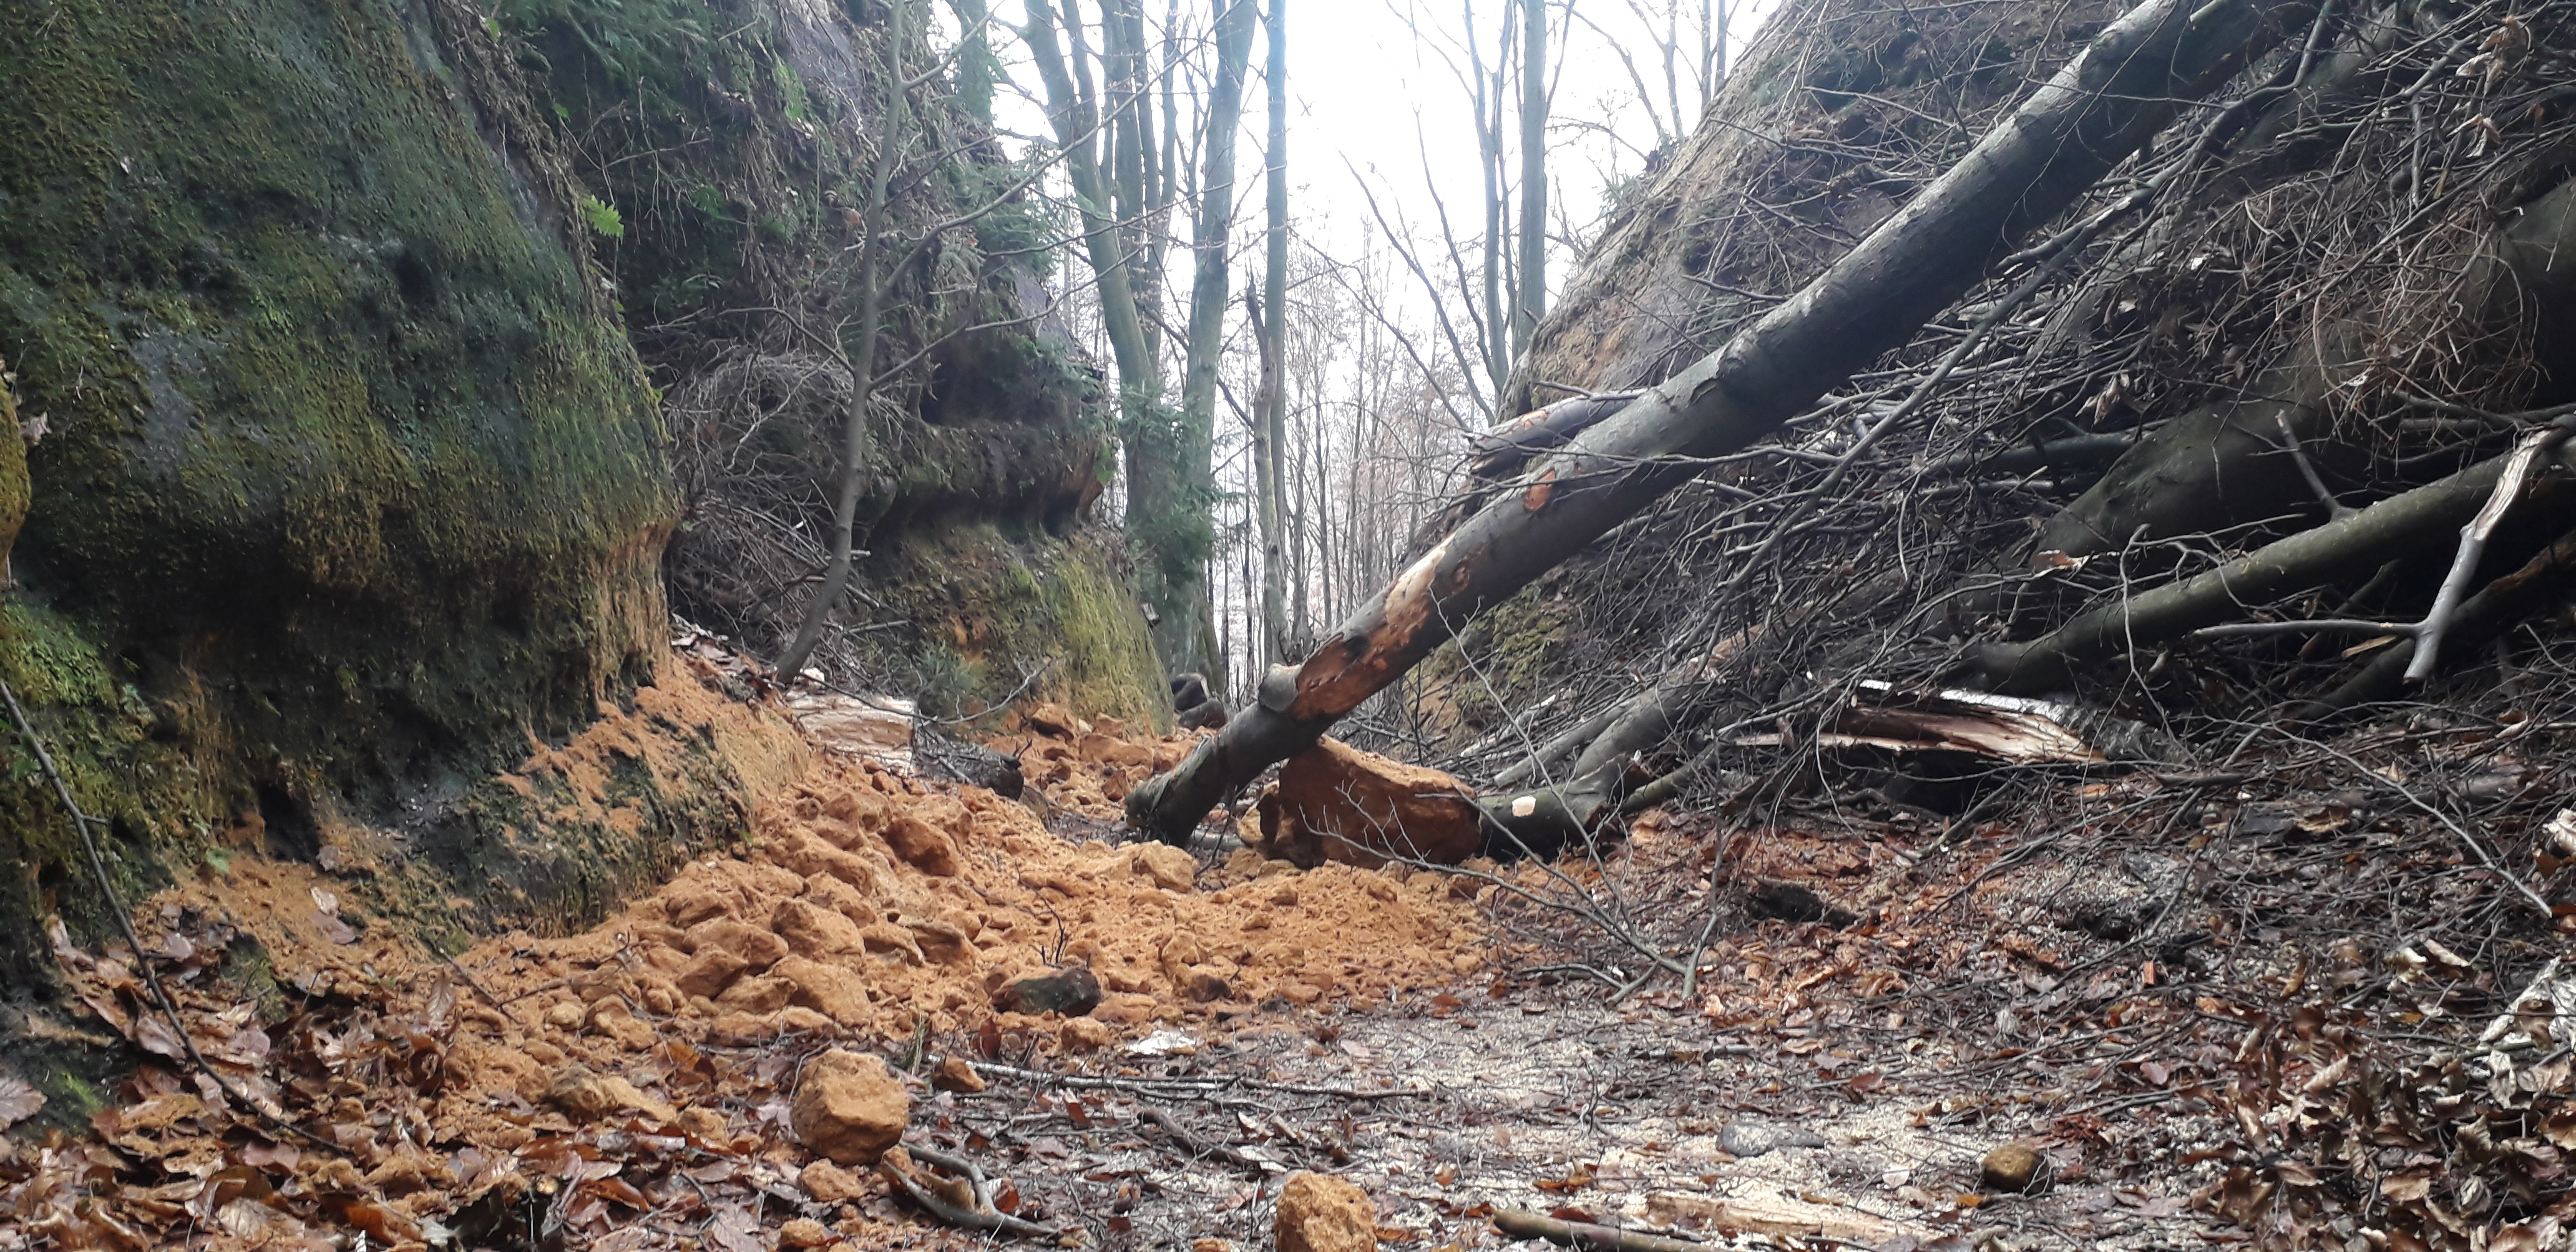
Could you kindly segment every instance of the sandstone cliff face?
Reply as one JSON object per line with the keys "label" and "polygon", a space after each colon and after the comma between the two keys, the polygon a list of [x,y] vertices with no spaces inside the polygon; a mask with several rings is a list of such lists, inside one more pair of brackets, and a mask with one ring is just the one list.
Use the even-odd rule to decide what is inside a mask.
{"label": "sandstone cliff face", "polygon": [[768,656],[792,636],[830,520],[859,344],[871,184],[883,153],[897,154],[883,232],[887,303],[878,340],[859,513],[857,585],[816,663],[844,683],[918,693],[935,713],[968,712],[1021,688],[1028,672],[1047,667],[1035,688],[1072,705],[1133,719],[1168,718],[1160,669],[1121,570],[1123,544],[1098,526],[1092,512],[1112,473],[1113,428],[1100,373],[1052,317],[1042,277],[1061,226],[1022,187],[1034,170],[1007,157],[971,97],[938,75],[909,89],[891,117],[890,63],[911,77],[972,58],[929,43],[916,20],[897,30],[886,4],[775,0],[607,5],[534,0],[502,7],[542,110],[563,117],[596,209],[615,223],[597,242],[638,350],[665,397],[685,515],[668,564],[676,609]]}
{"label": "sandstone cliff face", "polygon": [[[34,500],[12,560],[20,588],[0,601],[0,673],[36,707],[87,808],[115,819],[111,864],[134,882],[227,829],[259,828],[274,853],[309,855],[334,813],[379,811],[456,784],[529,734],[564,735],[652,676],[666,631],[657,559],[677,513],[652,394],[567,216],[571,185],[561,157],[508,88],[509,67],[470,12],[442,1],[350,7],[313,0],[243,0],[216,6],[96,0],[0,12],[0,194],[0,353],[12,361],[20,406],[51,432],[28,452]],[[78,925],[102,921],[49,794],[21,770],[0,786],[1,966],[21,982],[38,919],[58,906]]]}
{"label": "sandstone cliff face", "polygon": [[[703,845],[747,829],[746,776],[779,767],[761,729],[664,716],[670,540],[717,492],[674,464],[697,437],[776,417],[755,392],[684,410],[691,385],[779,350],[778,328],[716,323],[785,274],[829,314],[849,220],[838,188],[865,147],[866,6],[759,0],[703,5],[410,0],[353,6],[321,0],[66,0],[0,12],[0,346],[18,407],[0,419],[0,537],[18,583],[0,596],[0,675],[28,705],[127,893],[259,855],[338,865],[352,895],[418,929],[579,926]],[[1000,214],[993,235],[922,255],[892,295],[893,357],[929,348],[927,381],[898,392],[870,487],[879,594],[912,627],[885,647],[967,700],[1051,660],[1048,682],[1091,706],[1152,714],[1160,669],[1106,542],[1083,525],[1108,465],[1093,373],[1040,335],[946,336],[1023,298],[1026,276],[981,254],[1013,246]],[[18,735],[0,732],[0,981],[25,989],[51,983],[41,926],[57,913],[84,939],[112,932],[72,827]],[[810,493],[833,459],[790,420],[756,443],[767,479]],[[614,723],[623,748],[561,762],[565,746]],[[722,12],[739,40],[651,26]],[[616,163],[628,149],[655,149],[676,134],[664,163]],[[49,430],[18,464],[20,415]],[[682,554],[711,569],[728,554],[698,541]],[[906,209],[924,214],[971,192],[950,189]],[[724,605],[684,578],[697,611]]]}

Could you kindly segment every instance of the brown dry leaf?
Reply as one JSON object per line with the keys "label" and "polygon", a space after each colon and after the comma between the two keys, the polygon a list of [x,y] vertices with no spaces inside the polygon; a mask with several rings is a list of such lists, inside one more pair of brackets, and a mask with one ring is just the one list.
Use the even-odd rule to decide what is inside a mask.
{"label": "brown dry leaf", "polygon": [[131,1036],[136,1043],[148,1051],[177,1060],[185,1060],[187,1054],[183,1042],[162,1017],[152,1013],[136,1019]]}
{"label": "brown dry leaf", "polygon": [[2541,1231],[2531,1224],[2516,1224],[2497,1230],[2487,1243],[2488,1252],[2540,1252],[2545,1247],[2557,1247],[2557,1240],[2544,1241]]}
{"label": "brown dry leaf", "polygon": [[358,937],[356,932],[334,914],[317,911],[314,915],[315,920],[322,931],[334,944],[344,946],[354,943]]}
{"label": "brown dry leaf", "polygon": [[13,1076],[0,1075],[0,1130],[4,1130],[17,1123],[33,1116],[45,1106],[45,1096],[29,1084]]}
{"label": "brown dry leaf", "polygon": [[705,1246],[723,1252],[769,1252],[760,1229],[757,1216],[750,1210],[742,1208],[726,1208],[719,1211],[704,1229]]}

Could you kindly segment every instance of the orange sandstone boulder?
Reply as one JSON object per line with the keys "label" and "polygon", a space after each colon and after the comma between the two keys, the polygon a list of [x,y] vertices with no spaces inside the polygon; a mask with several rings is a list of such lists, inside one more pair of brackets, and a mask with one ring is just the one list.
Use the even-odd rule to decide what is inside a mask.
{"label": "orange sandstone boulder", "polygon": [[1439,771],[1403,764],[1326,738],[1284,764],[1278,780],[1259,801],[1259,824],[1270,855],[1309,869],[1330,859],[1372,869],[1384,865],[1390,855],[1454,865],[1479,852],[1482,841],[1481,819],[1471,791],[1455,778]]}
{"label": "orange sandstone boulder", "polygon": [[1290,1175],[1283,1184],[1276,1209],[1275,1236],[1277,1252],[1375,1252],[1377,1244],[1374,1204],[1360,1187],[1336,1178],[1302,1171]]}
{"label": "orange sandstone boulder", "polygon": [[842,1166],[871,1166],[899,1140],[909,1120],[910,1096],[878,1057],[833,1048],[807,1062],[791,1101],[790,1125],[806,1147]]}

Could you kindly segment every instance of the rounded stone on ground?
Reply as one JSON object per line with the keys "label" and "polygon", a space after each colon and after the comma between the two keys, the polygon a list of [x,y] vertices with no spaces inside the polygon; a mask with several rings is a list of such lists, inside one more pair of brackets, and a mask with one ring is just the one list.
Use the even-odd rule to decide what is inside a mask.
{"label": "rounded stone on ground", "polygon": [[1341,1179],[1302,1171],[1289,1175],[1280,1189],[1274,1227],[1277,1252],[1374,1252],[1377,1246],[1375,1206],[1365,1191]]}
{"label": "rounded stone on ground", "polygon": [[942,1058],[932,1076],[932,1085],[939,1090],[965,1094],[979,1093],[987,1089],[988,1084],[964,1059],[952,1055]]}
{"label": "rounded stone on ground", "polygon": [[1988,1152],[1980,1162],[1980,1177],[1982,1185],[1995,1192],[2020,1193],[2029,1191],[2040,1178],[2044,1159],[2034,1146],[2017,1141],[2002,1144]]}
{"label": "rounded stone on ground", "polygon": [[861,1177],[828,1160],[818,1160],[803,1167],[798,1176],[799,1185],[818,1203],[837,1204],[865,1198],[869,1191]]}
{"label": "rounded stone on ground", "polygon": [[870,1166],[899,1139],[909,1120],[910,1096],[876,1056],[835,1048],[821,1053],[808,1062],[796,1088],[790,1107],[790,1126],[808,1148],[842,1166]]}
{"label": "rounded stone on ground", "polygon": [[1178,893],[1191,891],[1199,868],[1196,858],[1183,849],[1159,843],[1138,844],[1131,853],[1130,863],[1133,870],[1146,876],[1162,888]]}

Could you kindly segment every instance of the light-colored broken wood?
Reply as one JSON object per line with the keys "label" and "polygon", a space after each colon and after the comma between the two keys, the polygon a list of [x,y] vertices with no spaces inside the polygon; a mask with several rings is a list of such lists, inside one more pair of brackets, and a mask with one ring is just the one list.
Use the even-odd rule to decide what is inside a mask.
{"label": "light-colored broken wood", "polygon": [[808,735],[829,750],[875,762],[890,771],[908,774],[914,770],[913,733],[917,708],[912,700],[886,696],[853,697],[836,692],[801,689],[787,696],[788,708]]}

